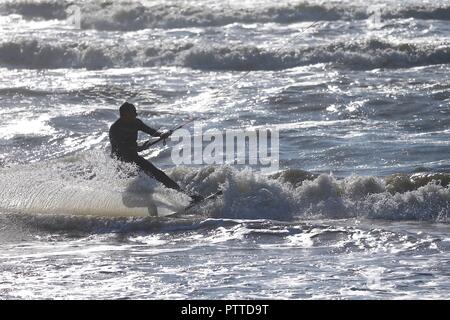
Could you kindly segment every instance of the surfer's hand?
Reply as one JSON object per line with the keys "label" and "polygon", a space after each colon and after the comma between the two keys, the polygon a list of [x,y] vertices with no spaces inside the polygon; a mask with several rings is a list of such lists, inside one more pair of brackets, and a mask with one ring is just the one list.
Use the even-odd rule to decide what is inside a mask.
{"label": "surfer's hand", "polygon": [[160,137],[165,140],[166,139],[174,132],[171,130],[169,130],[160,134]]}
{"label": "surfer's hand", "polygon": [[142,145],[137,147],[137,152],[139,152],[145,150],[146,146],[145,144]]}

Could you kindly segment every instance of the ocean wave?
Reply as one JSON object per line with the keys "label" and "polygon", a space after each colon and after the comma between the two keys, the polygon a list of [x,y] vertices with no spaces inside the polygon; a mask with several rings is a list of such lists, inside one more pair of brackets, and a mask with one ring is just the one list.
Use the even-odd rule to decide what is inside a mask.
{"label": "ocean wave", "polygon": [[82,29],[113,30],[130,31],[151,28],[173,28],[219,26],[236,23],[274,22],[283,23],[323,20],[329,21],[345,19],[359,19],[368,17],[363,8],[333,6],[328,4],[312,4],[305,2],[296,4],[249,8],[242,8],[227,6],[219,7],[203,6],[172,2],[163,4],[143,5],[146,3],[119,1],[115,2],[103,1],[88,1],[81,3],[77,3],[54,1],[42,1],[36,2],[22,1],[14,2],[10,1],[0,6],[0,13],[7,14],[19,14],[26,18],[57,19],[68,19],[74,7],[78,7],[80,12],[80,25]]}
{"label": "ocean wave", "polygon": [[[10,1],[0,5],[0,13],[7,14],[19,14],[26,18],[55,19],[67,19],[71,14],[73,6],[77,6],[80,11],[80,24],[82,29],[115,30],[121,30],[125,31],[152,28],[173,28],[219,26],[235,23],[264,23],[268,22],[287,23],[310,21],[356,20],[369,18],[372,13],[365,7],[347,4],[315,3],[303,2],[295,4],[285,4],[248,8],[242,8],[229,6],[215,7],[172,2],[148,5],[144,2],[119,1],[115,2],[105,1],[87,1],[80,3],[53,1]],[[386,19],[404,18],[450,20],[450,6],[430,6],[390,7],[380,5],[381,18]]]}
{"label": "ocean wave", "polygon": [[[324,4],[320,5],[310,4],[306,2],[294,5],[247,9],[227,7],[215,8],[207,6],[195,6],[184,4],[173,3],[148,7],[134,3],[126,3],[107,5],[90,4],[89,8],[82,8],[81,12],[87,12],[81,16],[81,27],[85,29],[112,30],[136,30],[150,28],[174,28],[220,26],[236,23],[270,22],[287,23],[305,21],[328,20],[340,20],[349,16],[349,12],[344,9]],[[360,17],[354,8],[351,12],[353,17]]]}
{"label": "ocean wave", "polygon": [[[266,219],[283,221],[324,218],[331,219],[354,218],[448,222],[450,214],[450,173],[421,173],[397,175],[383,178],[371,176],[351,176],[340,179],[326,174],[315,174],[293,169],[283,171],[271,176],[262,175],[249,169],[238,170],[229,166],[208,166],[200,169],[177,167],[168,171],[169,175],[185,189],[208,195],[219,189],[223,190],[223,195],[214,200],[199,205],[189,212],[196,218],[241,219]],[[187,197],[172,190],[167,190],[145,175],[130,175],[134,167],[129,165],[117,172],[117,165],[105,153],[92,151],[79,154],[66,159],[43,163],[3,168],[0,172],[0,212],[55,215],[96,216],[102,225],[105,218],[120,218],[119,227],[129,219],[133,225],[136,219],[146,218],[154,219],[156,202],[158,209],[177,211],[189,202]]]}
{"label": "ocean wave", "polygon": [[235,45],[210,45],[194,44],[189,42],[171,43],[159,43],[152,46],[134,48],[81,43],[77,44],[73,43],[53,44],[36,40],[17,39],[0,43],[0,64],[6,66],[29,68],[77,68],[98,69],[120,67],[147,67],[165,65],[180,66],[204,70],[234,70],[238,71],[255,70],[281,70],[306,65],[321,63],[329,63],[338,68],[348,68],[356,70],[368,70],[376,68],[404,68],[418,66],[450,63],[450,46],[443,44],[396,44],[376,39],[350,42],[338,42],[330,44],[306,47],[296,49],[270,50],[253,46]]}
{"label": "ocean wave", "polygon": [[14,41],[7,41],[0,44],[0,64],[8,66],[31,68],[79,68],[98,69],[115,66],[111,56],[107,54],[106,49],[102,49],[82,44],[78,45],[63,44],[61,45],[43,43],[37,40],[18,39]]}
{"label": "ocean wave", "polygon": [[[248,171],[237,171],[229,169],[219,169],[214,175],[227,173],[227,179],[222,178],[225,190],[223,199],[204,208],[204,212],[214,217],[250,219],[261,218],[278,220],[327,218],[325,219],[359,218],[397,220],[430,221],[448,222],[450,211],[450,192],[448,185],[450,174],[441,173],[435,174],[419,174],[405,175],[403,180],[368,176],[353,176],[340,179],[326,174],[313,174],[291,169],[269,178],[258,175]],[[405,180],[409,180],[408,188],[405,190]]]}
{"label": "ocean wave", "polygon": [[62,1],[27,1],[21,0],[23,1],[7,1],[0,4],[0,14],[19,14],[26,18],[56,19],[67,19],[67,10],[70,3]]}
{"label": "ocean wave", "polygon": [[17,67],[37,69],[77,68],[96,69],[100,69],[118,67],[132,67],[151,66],[169,64],[173,65],[176,57],[180,52],[191,48],[194,44],[186,43],[174,44],[170,43],[166,44],[160,44],[150,47],[128,48],[116,46],[100,45],[84,43],[61,43],[63,44],[49,43],[34,39],[17,39],[9,41],[0,42],[0,64],[9,67]]}
{"label": "ocean wave", "polygon": [[403,68],[417,66],[450,63],[450,46],[444,45],[394,44],[376,39],[355,42],[339,42],[327,45],[301,48],[293,50],[270,50],[247,46],[223,46],[195,48],[182,53],[181,60],[183,65],[193,68],[219,70],[280,70],[300,66],[321,63],[330,63],[337,67],[341,67],[359,70],[368,70],[376,68]]}
{"label": "ocean wave", "polygon": [[398,8],[392,11],[382,10],[382,18],[386,19],[405,18],[411,18],[425,20],[441,20],[445,21],[450,20],[450,6],[440,6],[436,7],[430,6],[414,6],[408,7]]}

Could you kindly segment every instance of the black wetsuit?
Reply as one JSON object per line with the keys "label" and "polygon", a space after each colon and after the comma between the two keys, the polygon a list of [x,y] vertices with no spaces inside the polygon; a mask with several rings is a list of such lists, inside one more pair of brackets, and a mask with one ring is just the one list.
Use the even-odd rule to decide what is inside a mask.
{"label": "black wetsuit", "polygon": [[132,162],[136,164],[147,173],[162,183],[169,188],[180,190],[179,185],[171,179],[162,171],[157,168],[144,158],[138,155],[138,147],[137,143],[138,131],[142,131],[153,136],[159,136],[158,132],[144,124],[141,120],[137,119],[130,122],[126,122],[120,117],[111,127],[109,131],[109,137],[112,148],[112,156],[117,158],[122,161],[127,162]]}

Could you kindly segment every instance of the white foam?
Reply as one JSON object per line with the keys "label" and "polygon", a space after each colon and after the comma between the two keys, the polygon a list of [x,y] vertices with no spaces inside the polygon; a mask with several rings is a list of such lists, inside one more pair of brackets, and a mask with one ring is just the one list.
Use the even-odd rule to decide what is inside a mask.
{"label": "white foam", "polygon": [[[240,1],[227,1],[226,5],[219,5],[212,1],[189,2],[165,1],[161,3],[153,1],[118,1],[114,2],[94,1],[85,1],[76,3],[81,13],[81,27],[103,30],[136,30],[150,28],[177,28],[199,26],[221,26],[236,23],[265,23],[270,22],[287,23],[320,20],[330,21],[341,20],[359,20],[369,18],[370,14],[367,9],[366,3],[356,1],[338,2],[308,1],[293,4],[289,1],[280,1],[275,4],[271,1],[246,2]],[[70,12],[69,8],[72,3],[60,1],[8,1],[0,4],[0,13],[7,14],[19,14],[27,18],[42,19],[67,19]],[[424,5],[410,4],[394,5],[389,2],[389,6],[383,5],[383,1],[378,1],[382,10],[380,11],[382,19],[405,18],[445,20],[450,20],[448,3],[444,2]]]}
{"label": "white foam", "polygon": [[390,42],[373,38],[358,41],[352,40],[344,41],[340,40],[329,44],[319,44],[280,50],[259,47],[250,45],[232,44],[222,45],[182,40],[178,42],[171,41],[154,43],[137,44],[133,47],[118,47],[112,44],[74,43],[53,43],[36,39],[16,38],[12,40],[0,42],[0,65],[37,69],[78,68],[97,69],[154,66],[178,66],[195,69],[206,70],[235,70],[239,71],[258,70],[280,70],[315,64],[330,63],[338,67],[343,67],[358,70],[369,70],[379,68],[401,68],[425,65],[445,64],[450,62],[450,47],[439,42],[419,43],[399,43],[395,41]]}
{"label": "white foam", "polygon": [[[376,177],[353,176],[342,179],[323,174],[312,180],[296,181],[295,177],[306,180],[307,175],[297,175],[294,170],[286,173],[294,177],[293,181],[284,175],[274,179],[249,169],[238,170],[229,166],[210,166],[199,169],[178,166],[167,172],[184,188],[208,195],[219,189],[223,190],[223,196],[197,206],[194,213],[201,217],[208,217],[234,219],[264,219],[281,220],[326,218],[337,219],[359,217],[373,219],[435,221],[448,222],[450,206],[450,192],[448,188],[436,184],[432,181],[427,184],[418,184],[414,190],[404,192],[401,185],[389,185],[389,192],[385,180]],[[2,169],[0,183],[0,207],[5,211],[40,213],[143,217],[148,216],[152,201],[158,201],[174,210],[178,210],[188,203],[188,197],[171,190],[167,190],[148,177],[129,178],[116,171],[114,162],[103,153],[90,151],[81,153],[74,157],[45,164],[18,166]]]}

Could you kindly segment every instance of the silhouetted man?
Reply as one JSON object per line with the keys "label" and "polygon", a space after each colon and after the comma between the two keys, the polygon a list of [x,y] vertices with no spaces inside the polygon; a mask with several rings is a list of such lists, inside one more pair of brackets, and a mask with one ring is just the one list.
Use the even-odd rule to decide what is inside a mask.
{"label": "silhouetted man", "polygon": [[[120,117],[111,127],[109,131],[109,137],[112,148],[112,156],[124,162],[134,163],[151,176],[165,185],[166,187],[181,191],[181,187],[164,173],[144,158],[138,155],[138,151],[141,151],[137,143],[138,131],[142,131],[152,136],[157,137],[165,138],[169,137],[172,132],[161,133],[156,130],[151,128],[144,124],[141,120],[137,118],[137,114],[135,106],[130,103],[126,102],[119,108]],[[198,200],[198,196],[191,196],[194,200]]]}

